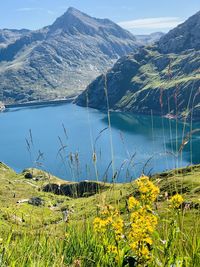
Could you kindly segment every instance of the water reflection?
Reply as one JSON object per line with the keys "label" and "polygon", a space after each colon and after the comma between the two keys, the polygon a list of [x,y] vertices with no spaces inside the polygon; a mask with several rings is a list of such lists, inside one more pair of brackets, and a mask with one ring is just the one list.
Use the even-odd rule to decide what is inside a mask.
{"label": "water reflection", "polygon": [[[181,158],[180,151],[181,145],[184,139],[192,130],[200,128],[200,123],[193,123],[192,129],[190,123],[184,123],[179,121],[173,120],[166,118],[162,118],[158,116],[153,116],[137,115],[129,113],[116,112],[112,112],[110,116],[112,128],[117,129],[124,133],[125,132],[133,135],[137,135],[144,136],[148,140],[154,142],[155,146],[157,142],[162,143],[162,146],[160,146],[160,151],[157,151],[156,147],[154,152],[162,154],[164,149],[169,156],[174,157],[178,157],[179,161]],[[200,163],[200,131],[191,136],[191,138],[188,143],[184,145],[182,152],[182,156],[184,160],[188,162],[188,164],[196,164]],[[106,114],[101,120],[108,126],[108,120]]]}

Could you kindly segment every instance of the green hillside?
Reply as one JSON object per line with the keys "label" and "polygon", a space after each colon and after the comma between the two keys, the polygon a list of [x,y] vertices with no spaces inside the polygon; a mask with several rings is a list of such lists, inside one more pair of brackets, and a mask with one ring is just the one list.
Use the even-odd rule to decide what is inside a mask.
{"label": "green hillside", "polygon": [[[131,194],[137,198],[138,194],[136,182],[124,184],[104,184],[92,182],[99,185],[99,192],[96,193],[85,188],[85,193],[90,193],[92,195],[79,198],[65,195],[58,195],[48,192],[43,191],[46,185],[71,185],[72,183],[65,182],[42,171],[31,169],[17,175],[13,170],[1,163],[0,168],[0,220],[1,226],[0,235],[1,239],[0,252],[2,266],[134,266],[132,265],[123,265],[113,257],[113,254],[105,254],[99,240],[94,231],[92,222],[94,218],[100,214],[101,207],[111,205],[119,211],[125,222],[127,219],[127,201]],[[200,222],[200,166],[193,166],[156,175],[151,178],[155,185],[159,186],[160,192],[156,202],[156,211],[158,218],[157,234],[154,233],[153,239],[155,243],[153,249],[154,261],[149,266],[160,266],[159,263],[169,262],[164,266],[169,266],[175,256],[180,261],[184,259],[185,265],[173,265],[176,266],[199,266],[200,260],[199,232]],[[170,198],[177,193],[181,194],[185,203],[191,207],[173,211],[169,209]],[[178,232],[178,236],[174,233],[174,239],[170,241],[171,225],[178,224],[172,227]],[[43,201],[37,205],[29,202],[36,197]],[[67,223],[63,218],[66,209],[69,217]],[[168,243],[168,249],[160,240],[166,240],[174,244]],[[136,266],[147,266],[145,263]],[[168,255],[163,251],[168,250]]]}

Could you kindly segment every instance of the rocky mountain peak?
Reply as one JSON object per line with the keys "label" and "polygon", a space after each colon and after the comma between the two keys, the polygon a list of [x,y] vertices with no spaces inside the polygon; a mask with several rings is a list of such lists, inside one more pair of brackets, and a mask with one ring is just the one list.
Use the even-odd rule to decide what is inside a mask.
{"label": "rocky mountain peak", "polygon": [[51,31],[62,30],[63,30],[68,33],[70,33],[72,34],[77,32],[86,33],[85,30],[86,32],[89,28],[91,31],[91,32],[97,30],[98,26],[97,23],[97,19],[91,17],[76,9],[72,7],[70,7],[63,15],[56,20],[50,28],[51,28]]}
{"label": "rocky mountain peak", "polygon": [[73,7],[69,7],[65,13],[60,17],[57,20],[57,24],[60,20],[60,22],[67,22],[70,18],[70,20],[74,19],[75,20],[79,20],[85,22],[85,23],[90,21],[92,20],[93,22],[94,18],[93,18],[81,11]]}
{"label": "rocky mountain peak", "polygon": [[112,36],[127,39],[132,39],[130,40],[136,41],[135,37],[129,32],[123,29],[119,26],[110,20],[108,19],[101,19],[93,17],[90,16],[76,9],[77,8],[70,7],[66,12],[53,23],[50,27],[50,32],[60,31],[64,31],[68,34],[85,34],[93,36],[98,35],[103,36],[101,37]]}
{"label": "rocky mountain peak", "polygon": [[200,48],[200,11],[199,11],[188,19],[183,23],[179,25],[161,38],[158,43],[158,45],[160,52],[165,53],[179,53],[186,50],[191,49],[199,50]]}

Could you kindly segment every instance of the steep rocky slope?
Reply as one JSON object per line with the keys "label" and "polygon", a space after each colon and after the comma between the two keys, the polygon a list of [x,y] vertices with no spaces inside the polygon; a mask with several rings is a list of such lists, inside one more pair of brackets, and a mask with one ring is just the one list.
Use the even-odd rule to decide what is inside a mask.
{"label": "steep rocky slope", "polygon": [[161,38],[157,45],[142,48],[137,52],[121,58],[107,74],[100,76],[87,87],[86,91],[77,98],[76,103],[83,106],[87,105],[94,108],[101,109],[107,109],[107,95],[108,97],[109,108],[116,110],[121,110],[147,114],[153,113],[174,116],[184,116],[190,114],[199,119],[200,115],[200,74],[199,70],[200,66],[200,49],[199,45],[200,21],[200,12],[199,12]]}
{"label": "steep rocky slope", "polygon": [[84,89],[86,85],[101,73],[106,71],[120,57],[135,50],[137,47],[136,40],[134,36],[111,21],[107,19],[99,19],[93,18],[73,8],[69,8],[67,12],[56,20],[52,25],[36,31],[30,31],[14,41],[10,41],[8,45],[0,49],[0,78],[2,82],[0,86],[0,99],[7,103],[16,102],[23,102],[41,99],[45,100],[76,95],[79,91]]}
{"label": "steep rocky slope", "polygon": [[182,24],[181,24],[160,39],[159,42],[158,47],[159,45],[159,51],[163,53],[180,53],[189,49],[191,49],[200,50],[200,11],[199,11]]}

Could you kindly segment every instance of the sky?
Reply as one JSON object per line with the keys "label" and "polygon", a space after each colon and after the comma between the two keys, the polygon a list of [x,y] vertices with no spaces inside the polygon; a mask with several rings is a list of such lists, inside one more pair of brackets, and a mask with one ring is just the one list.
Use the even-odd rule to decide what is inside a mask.
{"label": "sky", "polygon": [[19,0],[1,0],[0,17],[0,28],[6,28],[19,29],[23,28],[32,29],[39,29],[53,23],[57,17],[61,16],[70,7],[74,7],[92,16],[99,18],[108,18],[135,34],[147,34],[159,31],[166,32],[178,25],[192,15],[200,10],[200,0],[97,0]]}

